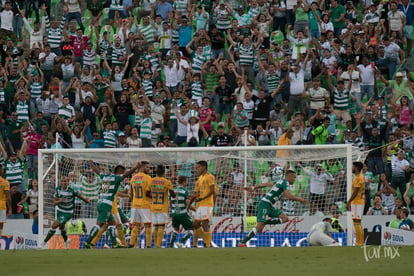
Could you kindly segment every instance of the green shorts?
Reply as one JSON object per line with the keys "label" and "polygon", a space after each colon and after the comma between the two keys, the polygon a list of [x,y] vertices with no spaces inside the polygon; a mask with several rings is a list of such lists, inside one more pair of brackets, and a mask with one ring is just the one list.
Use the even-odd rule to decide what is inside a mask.
{"label": "green shorts", "polygon": [[257,222],[261,222],[265,223],[266,222],[268,217],[274,218],[278,218],[283,212],[282,211],[275,208],[269,203],[261,200],[258,205],[257,210]]}
{"label": "green shorts", "polygon": [[105,224],[104,223],[115,220],[112,214],[111,215],[112,206],[102,203],[98,203],[97,207],[98,213],[97,222],[101,223]]}
{"label": "green shorts", "polygon": [[125,223],[129,221],[122,209],[123,208],[118,208],[118,213],[122,223]]}
{"label": "green shorts", "polygon": [[190,217],[187,213],[183,213],[185,214],[172,214],[172,225],[174,229],[178,229],[181,224],[185,230],[191,230],[193,227],[193,223]]}
{"label": "green shorts", "polygon": [[57,211],[57,215],[56,219],[59,223],[59,225],[65,225],[68,221],[72,219],[73,213],[67,213],[59,211]]}

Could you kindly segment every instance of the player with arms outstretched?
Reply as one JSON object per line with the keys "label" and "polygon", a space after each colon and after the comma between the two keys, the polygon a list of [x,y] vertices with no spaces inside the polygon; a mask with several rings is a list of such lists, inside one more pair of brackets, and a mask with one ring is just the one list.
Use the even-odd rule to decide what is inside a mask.
{"label": "player with arms outstretched", "polygon": [[334,240],[331,236],[332,229],[331,227],[332,219],[328,217],[322,220],[322,221],[317,223],[312,226],[310,231],[307,237],[307,240],[309,244],[309,246],[342,246]]}
{"label": "player with arms outstretched", "polygon": [[286,223],[290,218],[280,210],[273,207],[273,206],[283,195],[287,200],[299,201],[306,205],[306,200],[292,195],[290,191],[290,185],[293,185],[296,179],[296,172],[292,170],[288,169],[283,180],[283,170],[280,166],[276,166],[271,172],[271,176],[273,183],[265,183],[249,188],[253,190],[259,188],[272,187],[270,191],[260,200],[257,210],[257,222],[256,227],[251,230],[243,240],[239,244],[240,247],[246,247],[246,243],[258,233],[261,233],[267,224],[277,224]]}
{"label": "player with arms outstretched", "polygon": [[165,167],[162,165],[158,165],[156,169],[156,177],[152,178],[152,182],[149,190],[147,195],[151,198],[151,204],[150,208],[152,217],[152,224],[154,227],[154,237],[155,247],[161,247],[163,236],[164,236],[165,226],[168,222],[169,218],[168,214],[169,200],[169,194],[173,197],[177,196],[176,195],[173,189],[172,184],[165,176]]}
{"label": "player with arms outstretched", "polygon": [[347,210],[352,212],[352,217],[355,230],[356,238],[356,246],[361,246],[364,242],[364,233],[363,228],[361,223],[365,204],[365,181],[363,173],[361,172],[363,168],[363,162],[353,162],[352,173],[354,174],[354,178],[352,182],[352,193],[347,203]]}
{"label": "player with arms outstretched", "polygon": [[212,213],[214,206],[214,199],[216,183],[215,178],[207,169],[208,165],[206,161],[199,161],[196,165],[198,179],[195,184],[194,193],[191,200],[196,202],[196,211],[194,217],[194,222],[193,226],[194,230],[194,247],[197,247],[198,243],[198,236],[201,235],[204,241],[206,247],[211,247],[212,235],[210,228],[210,221]]}
{"label": "player with arms outstretched", "polygon": [[189,193],[187,189],[188,181],[188,176],[178,176],[178,186],[173,191],[177,194],[175,198],[172,202],[172,223],[173,231],[170,242],[170,247],[173,247],[179,230],[180,225],[182,225],[185,231],[184,236],[176,244],[177,247],[183,247],[185,242],[192,236],[193,232],[193,223],[188,213],[189,209],[196,211],[194,207],[190,205]]}
{"label": "player with arms outstretched", "polygon": [[59,227],[63,239],[65,243],[66,250],[70,241],[67,236],[65,226],[68,221],[72,219],[73,214],[75,205],[75,197],[77,197],[84,201],[84,202],[89,203],[89,199],[83,196],[78,192],[69,186],[69,178],[66,176],[62,176],[60,181],[60,185],[56,189],[54,197],[54,205],[56,206],[57,212],[56,220],[53,223],[44,241],[44,247],[55,233],[57,228]]}
{"label": "player with arms outstretched", "polygon": [[89,165],[94,172],[99,175],[103,183],[101,192],[97,207],[98,211],[98,216],[96,224],[91,230],[88,238],[85,243],[85,248],[91,248],[95,246],[100,237],[104,232],[107,229],[108,225],[116,225],[115,220],[112,214],[112,208],[114,204],[114,199],[122,180],[132,174],[136,169],[140,167],[140,162],[137,162],[135,167],[126,172],[126,168],[121,165],[117,165],[114,169],[114,174],[109,174],[101,173],[100,169],[90,160]]}
{"label": "player with arms outstretched", "polygon": [[152,180],[150,175],[151,171],[150,163],[147,161],[142,161],[141,166],[139,172],[134,175],[133,176],[130,181],[130,197],[132,198],[131,219],[132,224],[133,222],[133,227],[131,235],[129,247],[136,247],[139,233],[140,232],[141,224],[144,224],[145,229],[146,241],[146,246],[150,248],[152,239],[151,218],[150,206],[151,204],[151,198],[147,196],[147,191],[149,191]]}

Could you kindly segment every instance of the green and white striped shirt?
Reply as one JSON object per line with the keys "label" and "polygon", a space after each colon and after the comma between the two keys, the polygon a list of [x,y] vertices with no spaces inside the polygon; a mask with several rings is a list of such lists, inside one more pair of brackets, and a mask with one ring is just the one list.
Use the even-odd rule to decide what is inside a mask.
{"label": "green and white striped shirt", "polygon": [[117,144],[117,136],[115,131],[113,130],[105,130],[103,133],[104,143],[104,147],[107,148],[115,148]]}
{"label": "green and white striped shirt", "polygon": [[42,88],[42,83],[40,82],[31,82],[30,87],[31,98],[34,99],[36,99],[40,97],[41,96]]}
{"label": "green and white striped shirt", "polygon": [[102,181],[102,185],[100,187],[100,194],[98,203],[102,203],[107,205],[112,206],[113,201],[115,196],[121,183],[122,178],[120,175],[108,174],[104,174],[102,173],[99,175]]}
{"label": "green and white striped shirt", "polygon": [[58,110],[58,112],[59,116],[63,118],[64,120],[68,120],[75,116],[75,112],[74,108],[70,105],[61,105]]}
{"label": "green and white striped shirt", "polygon": [[336,88],[333,89],[334,99],[334,109],[341,110],[346,110],[349,108],[349,104],[350,100],[349,90],[345,89],[342,91],[340,91]]}
{"label": "green and white striped shirt", "polygon": [[174,109],[176,106],[179,109],[183,102],[183,101],[181,98],[177,100],[171,99],[170,102],[170,120],[177,120],[177,118],[175,114]]}
{"label": "green and white striped shirt", "polygon": [[10,159],[6,160],[5,165],[5,177],[9,182],[10,185],[16,185],[22,183],[23,179],[23,173],[24,161],[19,158],[17,158],[15,163],[11,162],[11,160]]}
{"label": "green and white striped shirt", "polygon": [[240,44],[239,42],[238,47],[240,58],[239,62],[241,66],[242,65],[252,66],[253,65],[254,57],[254,48],[252,44],[246,47],[241,42]]}
{"label": "green and white striped shirt", "polygon": [[18,120],[22,122],[29,121],[29,102],[25,100],[26,101],[21,101],[19,100],[16,105],[16,111],[18,115]]}
{"label": "green and white striped shirt", "polygon": [[266,74],[268,89],[269,93],[271,93],[278,87],[280,80],[280,75],[279,73],[275,71],[272,75],[270,72],[266,72]]}
{"label": "green and white striped shirt", "polygon": [[101,183],[101,179],[98,177],[94,176],[92,182],[89,182],[87,176],[81,176],[79,180],[81,184],[82,188],[82,192],[85,197],[89,198],[91,202],[97,202],[98,200],[99,191],[99,187]]}
{"label": "green and white striped shirt", "polygon": [[206,61],[207,63],[207,57],[203,56],[205,55],[200,55],[195,52],[193,52],[192,63],[192,68],[194,73],[201,73],[202,69],[203,66]]}
{"label": "green and white striped shirt", "polygon": [[189,195],[188,191],[185,187],[179,186],[175,188],[174,191],[176,194],[176,198],[171,200],[172,204],[172,213],[175,214],[183,214],[187,213],[187,208],[186,199],[187,201]]}
{"label": "green and white striped shirt", "polygon": [[51,26],[50,21],[48,16],[46,15],[45,14],[46,31],[46,35],[48,39],[48,43],[52,49],[56,48],[60,48],[61,44],[61,42],[63,39],[63,31],[66,20],[66,15],[64,14],[61,21],[57,29],[51,28]]}
{"label": "green and white striped shirt", "polygon": [[202,98],[203,96],[203,91],[202,84],[199,80],[198,82],[194,81],[191,84],[192,94],[192,98],[198,99],[196,98]]}
{"label": "green and white striped shirt", "polygon": [[151,80],[147,80],[143,79],[142,82],[142,87],[144,88],[145,94],[148,97],[152,97],[153,95],[153,82]]}
{"label": "green and white striped shirt", "polygon": [[66,190],[65,190],[60,186],[59,185],[56,189],[54,197],[57,198],[65,198],[65,200],[56,206],[58,212],[59,211],[65,213],[73,213],[74,207],[75,197],[79,195],[79,193],[75,191],[72,187],[68,186]]}
{"label": "green and white striped shirt", "polygon": [[143,139],[141,138],[151,139],[152,135],[152,118],[150,117],[146,118],[142,118],[141,116],[141,125],[140,138]]}
{"label": "green and white striped shirt", "polygon": [[156,34],[156,30],[150,24],[146,26],[142,25],[139,28],[140,31],[143,35],[147,41],[147,44],[150,45],[155,41],[154,36]]}

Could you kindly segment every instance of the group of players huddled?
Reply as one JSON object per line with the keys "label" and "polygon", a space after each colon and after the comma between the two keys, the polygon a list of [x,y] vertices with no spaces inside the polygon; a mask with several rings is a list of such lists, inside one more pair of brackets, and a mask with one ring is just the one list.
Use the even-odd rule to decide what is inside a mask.
{"label": "group of players huddled", "polygon": [[[137,162],[135,166],[127,171],[125,167],[121,165],[116,166],[111,174],[102,173],[99,167],[95,165],[93,161],[89,161],[89,167],[103,180],[97,207],[98,215],[96,223],[92,228],[84,245],[86,249],[95,247],[104,232],[108,230],[113,238],[112,243],[112,248],[139,247],[138,238],[143,226],[145,230],[145,247],[151,247],[154,235],[154,247],[161,247],[166,225],[169,221],[169,198],[172,197],[172,225],[174,230],[171,236],[169,247],[184,247],[184,243],[193,235],[194,247],[198,247],[198,237],[202,237],[205,247],[211,247],[212,235],[210,224],[216,196],[219,190],[214,175],[208,172],[208,163],[204,161],[198,161],[196,167],[198,178],[195,184],[194,193],[190,195],[187,189],[188,180],[186,176],[178,176],[178,184],[174,188],[171,181],[165,178],[165,165],[156,165],[156,177],[151,177],[151,164],[147,161]],[[262,232],[266,225],[286,223],[289,219],[287,215],[273,206],[282,197],[306,204],[306,200],[295,196],[290,193],[289,187],[295,183],[297,173],[293,170],[276,165],[270,172],[271,182],[245,188],[248,192],[259,188],[270,187],[269,191],[260,200],[257,210],[257,224],[239,243],[239,247],[246,247],[247,242],[257,234]],[[57,216],[44,241],[45,245],[59,227],[67,249],[69,241],[64,225],[71,219],[73,214],[75,196],[88,203],[89,199],[83,196],[68,185],[69,181],[66,176],[62,176],[60,184],[56,189],[54,201],[57,211]],[[312,227],[308,240],[311,245],[337,245],[335,241],[328,236],[330,229],[330,219],[328,218],[322,222]],[[129,221],[118,206],[118,198],[121,196],[132,198],[132,205],[130,219],[132,230],[129,244],[127,244],[123,230],[123,223]],[[353,205],[356,198],[360,198],[364,188],[363,183],[357,176],[353,183],[353,195],[349,200]],[[129,194],[124,194],[118,191],[123,180],[131,175]],[[362,163],[356,162],[353,167],[355,174],[359,176]],[[176,240],[181,225],[184,230],[184,234],[180,241]],[[361,219],[360,215],[352,218],[359,224]],[[357,230],[357,243],[360,243],[360,234]],[[192,220],[189,211],[193,212]],[[132,175],[137,170],[136,174]]]}
{"label": "group of players huddled", "polygon": [[[125,167],[121,165],[116,166],[111,174],[102,173],[100,169],[93,161],[89,161],[89,165],[93,172],[100,176],[102,183],[97,208],[98,214],[96,224],[92,228],[84,245],[86,249],[95,247],[105,231],[109,230],[112,237],[117,237],[112,240],[112,248],[133,247],[139,247],[138,238],[142,226],[145,230],[146,247],[151,247],[152,241],[154,235],[154,247],[160,247],[164,236],[165,226],[169,220],[168,210],[170,205],[168,198],[172,197],[172,225],[174,229],[170,243],[170,247],[183,247],[187,239],[194,235],[194,246],[197,247],[198,237],[202,237],[205,247],[211,247],[212,235],[210,228],[210,222],[218,189],[215,178],[207,169],[208,165],[207,161],[199,161],[196,165],[198,176],[194,189],[194,193],[190,195],[186,187],[189,179],[185,176],[178,177],[178,185],[174,188],[170,180],[165,177],[165,165],[156,165],[156,177],[151,177],[151,164],[147,161],[137,162],[135,166],[127,171]],[[76,196],[89,204],[89,199],[76,192],[69,184],[68,177],[62,175],[60,183],[56,189],[53,202],[56,207],[57,214],[56,218],[44,241],[43,248],[59,227],[67,249],[70,241],[67,236],[65,225],[72,217],[75,205],[74,201]],[[130,241],[128,245],[123,231],[123,223],[128,221],[121,208],[118,207],[118,197],[130,196],[132,203],[130,221],[132,228]],[[123,180],[131,175],[129,194],[125,195],[118,190]],[[175,242],[181,225],[185,231],[183,237]],[[194,212],[193,221],[189,214],[189,209]],[[137,170],[136,174],[132,175]]]}

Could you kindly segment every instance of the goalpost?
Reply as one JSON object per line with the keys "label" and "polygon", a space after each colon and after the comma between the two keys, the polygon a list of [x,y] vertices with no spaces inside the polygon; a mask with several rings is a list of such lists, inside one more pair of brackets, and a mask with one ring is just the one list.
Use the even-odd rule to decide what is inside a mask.
{"label": "goalpost", "polygon": [[[111,172],[116,165],[123,165],[129,169],[138,161],[148,160],[153,168],[151,176],[155,176],[155,165],[162,165],[166,166],[166,176],[176,186],[178,176],[184,175],[189,178],[188,191],[192,193],[197,177],[194,165],[199,161],[204,160],[208,162],[208,169],[216,178],[216,183],[219,188],[211,224],[213,235],[213,246],[222,247],[234,247],[255,224],[257,205],[260,199],[270,188],[256,189],[252,190],[244,188],[272,182],[271,171],[276,163],[295,170],[297,174],[296,182],[290,186],[291,193],[308,201],[307,205],[283,199],[277,202],[275,207],[281,210],[290,217],[290,221],[284,224],[266,226],[265,233],[258,235],[250,242],[249,246],[295,246],[306,245],[306,235],[312,225],[335,211],[345,231],[333,236],[343,244],[352,245],[353,223],[345,208],[346,200],[350,197],[352,180],[352,162],[360,158],[360,152],[349,145],[332,145],[263,146],[247,147],[162,148],[70,149],[39,149],[39,243],[41,245],[49,227],[47,222],[55,219],[55,208],[53,204],[54,191],[62,176],[68,176],[72,187],[92,199],[91,205],[76,200],[74,213],[75,217],[87,222],[89,230],[96,220],[96,204],[100,182],[99,176],[95,175],[89,167],[88,160],[93,160],[104,172]],[[310,183],[311,174],[323,173],[327,175],[324,184],[316,190]],[[120,206],[128,217],[130,208],[130,201],[125,198],[120,201]],[[169,236],[172,229],[168,223],[162,247],[168,246]],[[129,179],[125,179],[125,185],[128,190]],[[84,239],[80,239],[80,247],[83,247]],[[188,241],[186,246],[191,246],[193,241]],[[142,247],[144,241],[140,241]],[[61,238],[57,235],[56,240]]]}

